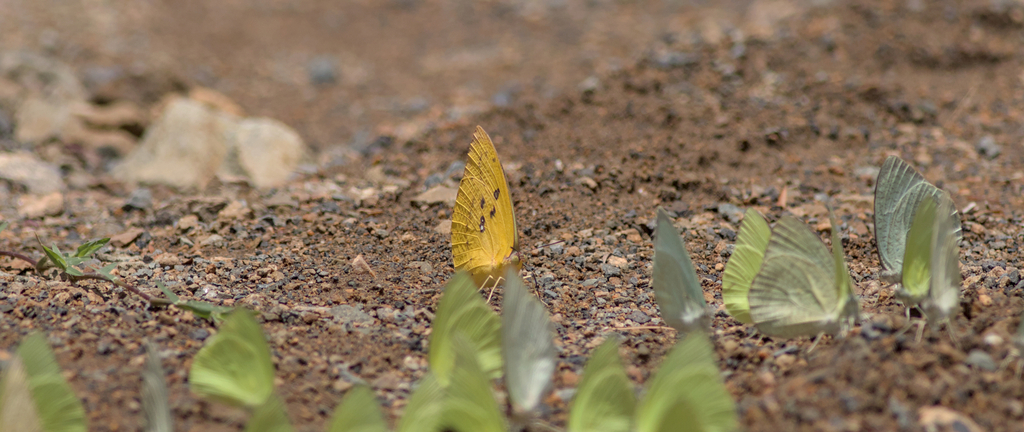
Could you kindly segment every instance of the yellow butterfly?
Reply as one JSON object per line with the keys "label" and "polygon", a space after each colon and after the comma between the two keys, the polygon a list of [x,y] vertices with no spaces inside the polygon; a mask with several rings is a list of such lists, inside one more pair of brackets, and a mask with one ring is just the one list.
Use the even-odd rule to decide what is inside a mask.
{"label": "yellow butterfly", "polygon": [[452,222],[452,253],[456,270],[465,270],[469,272],[478,286],[484,286],[492,281],[497,285],[507,268],[514,267],[517,271],[521,269],[516,221],[507,181],[491,139],[482,127],[478,126],[470,149],[464,175],[459,186]]}

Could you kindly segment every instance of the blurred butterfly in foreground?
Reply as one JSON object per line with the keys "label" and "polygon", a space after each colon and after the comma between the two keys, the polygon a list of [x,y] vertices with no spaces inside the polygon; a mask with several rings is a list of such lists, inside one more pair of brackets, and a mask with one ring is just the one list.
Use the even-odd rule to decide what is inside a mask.
{"label": "blurred butterfly in foreground", "polygon": [[[883,164],[877,178],[874,197],[874,224],[877,248],[882,268],[879,275],[881,282],[898,283],[902,282],[902,272],[908,236],[915,213],[924,198],[929,195],[938,201],[945,192],[926,181],[922,175],[899,157],[889,156]],[[959,215],[955,207],[951,207],[947,216],[952,227],[957,245],[961,237],[961,225]]]}
{"label": "blurred butterfly in foreground", "polygon": [[469,152],[464,174],[458,190],[452,221],[452,251],[455,269],[468,271],[478,286],[497,285],[503,277],[506,269],[512,268],[518,271],[521,267],[516,220],[506,178],[492,141],[485,131],[478,126]]}
{"label": "blurred butterfly in foreground", "polygon": [[754,278],[749,293],[750,317],[760,331],[768,335],[787,337],[819,335],[825,333],[834,335],[848,330],[859,315],[858,297],[852,292],[852,281],[845,263],[838,223],[830,207],[829,212],[832,229],[832,250],[831,255],[815,233],[799,220],[791,216],[785,216],[780,219],[771,233],[760,271]]}
{"label": "blurred butterfly in foreground", "polygon": [[961,280],[959,265],[959,225],[953,225],[954,219],[950,217],[953,206],[949,195],[944,192],[937,199],[927,195],[917,207],[908,236],[902,270],[902,284],[896,294],[908,307],[920,305],[928,320],[941,322],[948,319],[959,304]]}

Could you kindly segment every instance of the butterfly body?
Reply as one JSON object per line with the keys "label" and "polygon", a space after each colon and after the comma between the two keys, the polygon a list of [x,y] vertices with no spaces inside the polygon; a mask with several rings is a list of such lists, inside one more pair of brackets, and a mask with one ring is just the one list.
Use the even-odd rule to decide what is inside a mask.
{"label": "butterfly body", "polygon": [[469,152],[464,175],[459,186],[452,221],[452,251],[455,269],[468,271],[478,286],[501,279],[507,269],[512,268],[518,271],[522,266],[518,252],[518,231],[508,184],[503,169],[491,140],[484,130],[478,126]]}

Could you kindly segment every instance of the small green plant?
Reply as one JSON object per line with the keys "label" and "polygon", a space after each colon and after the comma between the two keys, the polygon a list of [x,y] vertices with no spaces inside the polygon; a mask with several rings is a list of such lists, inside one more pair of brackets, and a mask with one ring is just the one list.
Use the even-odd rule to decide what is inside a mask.
{"label": "small green plant", "polygon": [[78,432],[84,432],[87,428],[84,408],[61,373],[60,368],[52,351],[41,334],[33,333],[24,339],[0,378],[0,430],[7,431]]}
{"label": "small green plant", "polygon": [[218,306],[211,303],[191,300],[187,301],[183,301],[167,287],[162,282],[157,282],[157,285],[165,295],[170,304],[180,309],[191,311],[194,315],[211,320],[218,325],[224,320],[223,316],[235,309],[228,307]]}
{"label": "small green plant", "polygon": [[[156,283],[167,298],[156,297],[147,294],[113,274],[117,264],[111,264],[100,266],[94,262],[92,256],[109,242],[109,237],[88,241],[81,245],[72,253],[61,251],[56,244],[47,247],[37,238],[37,240],[45,255],[37,261],[31,257],[17,252],[0,250],[0,256],[7,256],[31,263],[37,274],[43,274],[50,269],[57,269],[59,278],[75,283],[84,280],[99,280],[108,282],[132,292],[142,298],[153,306],[174,306],[218,323],[222,320],[222,316],[233,309],[195,300],[183,301],[160,282]],[[9,226],[9,222],[0,222],[0,233]],[[108,299],[103,293],[93,289],[95,293],[105,300]]]}

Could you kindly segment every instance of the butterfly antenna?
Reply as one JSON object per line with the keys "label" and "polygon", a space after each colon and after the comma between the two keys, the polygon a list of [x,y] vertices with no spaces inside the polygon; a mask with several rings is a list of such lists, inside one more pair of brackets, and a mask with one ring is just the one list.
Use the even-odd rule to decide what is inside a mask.
{"label": "butterfly antenna", "polygon": [[554,242],[546,244],[536,247],[532,250],[530,251],[533,252],[539,250],[565,242],[565,240],[559,240]]}

